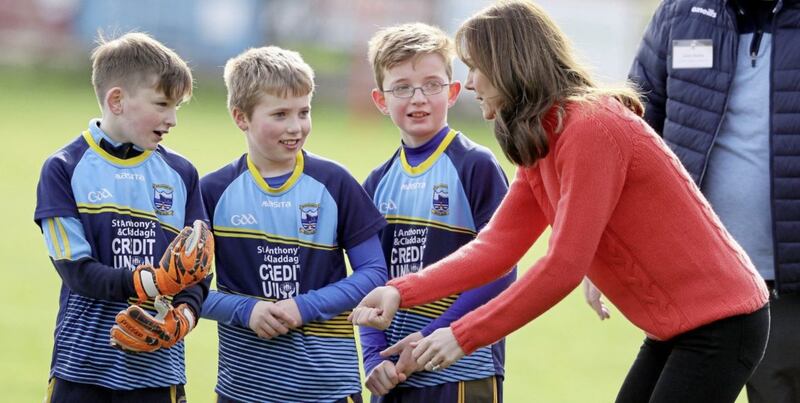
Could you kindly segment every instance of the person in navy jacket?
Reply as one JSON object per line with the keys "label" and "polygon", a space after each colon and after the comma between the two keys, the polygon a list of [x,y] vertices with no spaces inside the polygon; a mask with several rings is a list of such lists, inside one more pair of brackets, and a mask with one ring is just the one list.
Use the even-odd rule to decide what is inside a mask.
{"label": "person in navy jacket", "polygon": [[793,0],[720,0],[710,1],[666,0],[661,3],[647,28],[628,76],[644,91],[645,119],[664,139],[677,155],[710,202],[726,227],[746,251],[772,291],[770,340],[763,360],[747,386],[749,402],[779,402],[800,401],[800,351],[796,347],[800,337],[800,321],[792,317],[800,313],[800,158],[800,2]]}

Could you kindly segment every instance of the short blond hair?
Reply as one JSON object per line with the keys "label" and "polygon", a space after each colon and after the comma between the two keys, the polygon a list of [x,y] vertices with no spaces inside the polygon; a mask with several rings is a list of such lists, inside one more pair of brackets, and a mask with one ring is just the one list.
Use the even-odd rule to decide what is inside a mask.
{"label": "short blond hair", "polygon": [[155,85],[155,89],[162,92],[172,100],[185,101],[191,97],[193,84],[191,69],[175,52],[145,33],[133,32],[109,41],[100,34],[98,40],[98,46],[91,52],[92,68],[92,82],[98,99],[102,106],[106,91],[117,86],[133,91],[142,87]]}
{"label": "short blond hair", "polygon": [[409,60],[415,60],[420,57],[430,54],[436,54],[442,57],[448,79],[452,79],[452,60],[455,55],[454,43],[447,34],[438,27],[422,23],[408,23],[381,29],[368,41],[368,59],[373,68],[375,81],[378,89],[383,90],[383,82],[386,71]]}
{"label": "short blond hair", "polygon": [[304,61],[299,53],[274,46],[249,49],[237,56],[228,60],[224,69],[224,79],[228,94],[228,108],[232,112],[235,108],[241,110],[249,119],[262,94],[267,94],[283,98],[290,96],[304,96],[312,93],[314,88],[314,73],[312,68]]}

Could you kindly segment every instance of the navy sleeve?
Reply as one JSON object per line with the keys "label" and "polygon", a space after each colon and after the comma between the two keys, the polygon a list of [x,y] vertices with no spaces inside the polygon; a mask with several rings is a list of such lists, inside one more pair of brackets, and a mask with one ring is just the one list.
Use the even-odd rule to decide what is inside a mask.
{"label": "navy sleeve", "polygon": [[383,177],[391,166],[394,159],[398,157],[399,153],[399,149],[390,159],[380,166],[376,168],[369,174],[367,178],[362,185],[363,189],[366,191],[370,198],[374,198],[375,191],[379,182]]}
{"label": "navy sleeve", "polygon": [[385,261],[377,235],[373,234],[370,238],[347,251],[353,272],[350,276],[321,288],[295,297],[304,324],[314,321],[320,321],[327,320],[339,314],[356,306],[364,296],[374,288],[387,282],[387,272]]}
{"label": "navy sleeve", "polygon": [[472,156],[470,163],[465,163],[465,171],[460,173],[470,205],[472,215],[477,229],[479,230],[488,223],[491,217],[508,191],[508,181],[501,167],[488,149],[483,148],[471,152]]}
{"label": "navy sleeve", "polygon": [[[208,216],[204,207],[197,170],[190,164],[186,160],[185,167],[182,171],[182,175],[187,191],[187,203],[185,207],[185,213],[184,226],[192,226],[195,220],[202,220],[209,224]],[[208,295],[211,281],[210,276],[203,281],[187,288],[176,294],[172,302],[176,306],[182,303],[186,303],[193,311],[196,318],[199,318],[202,310],[203,302]]]}
{"label": "navy sleeve", "polygon": [[213,223],[214,210],[215,210],[219,195],[215,196],[212,190],[212,181],[209,176],[205,176],[200,183],[201,191],[201,196],[203,207],[210,224],[211,228],[213,228],[214,222]]}
{"label": "navy sleeve", "polygon": [[51,259],[64,284],[72,291],[84,297],[112,301],[125,302],[129,298],[137,296],[133,283],[132,272],[126,269],[117,269],[100,263],[91,257],[84,257],[75,261],[65,259],[59,260]]}
{"label": "navy sleeve", "polygon": [[202,220],[209,224],[209,218],[202,199],[198,174],[195,168],[191,167],[190,171],[185,178],[187,190],[187,201],[184,226],[192,226],[195,220]]}
{"label": "navy sleeve", "polygon": [[338,215],[337,240],[340,247],[348,250],[355,246],[360,244],[374,235],[386,225],[386,221],[383,216],[376,208],[371,198],[359,183],[345,171],[343,178],[339,183],[337,191]]}
{"label": "navy sleeve", "polygon": [[212,290],[203,303],[201,316],[207,319],[211,319],[227,325],[249,328],[249,321],[252,311],[258,300],[250,297],[219,292]]}
{"label": "navy sleeve", "polygon": [[105,265],[97,261],[91,254],[91,247],[87,239],[80,219],[72,217],[42,217],[40,223],[47,248],[52,262],[63,282],[70,290],[82,296],[97,299],[112,301],[125,301],[130,297],[136,297],[132,272],[126,269],[120,269]]}
{"label": "navy sleeve", "polygon": [[665,111],[667,96],[667,62],[670,49],[670,27],[673,13],[674,1],[666,0],[660,4],[645,31],[628,76],[630,80],[640,88],[643,93],[643,99],[645,106],[644,120],[660,135],[663,131],[666,116]]}
{"label": "navy sleeve", "polygon": [[42,168],[37,189],[37,201],[34,216],[35,222],[41,226],[41,219],[55,217],[80,217],[76,204],[71,185],[71,178],[74,165],[70,161],[73,157],[65,150],[61,150],[46,160]]}
{"label": "navy sleeve", "polygon": [[184,226],[191,226],[195,220],[203,220],[207,222],[209,221],[203,206],[199,181],[199,176],[195,167],[185,158],[162,146],[159,146],[157,151],[168,165],[179,174],[186,188],[187,197],[187,201],[184,207]]}
{"label": "navy sleeve", "polygon": [[214,224],[213,219],[218,202],[227,187],[235,178],[239,174],[235,164],[246,164],[246,156],[242,156],[239,160],[229,165],[223,167],[216,171],[206,175],[199,181],[200,193],[202,202],[202,206],[205,214],[207,216],[212,227]]}
{"label": "navy sleeve", "polygon": [[359,326],[360,340],[362,350],[364,369],[365,374],[368,376],[373,369],[379,364],[386,359],[380,356],[380,352],[387,348],[386,334],[383,331],[373,328],[365,326]]}

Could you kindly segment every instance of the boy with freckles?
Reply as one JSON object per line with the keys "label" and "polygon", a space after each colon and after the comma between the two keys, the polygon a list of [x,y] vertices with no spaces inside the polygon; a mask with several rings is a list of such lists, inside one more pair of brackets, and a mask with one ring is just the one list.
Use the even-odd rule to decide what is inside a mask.
{"label": "boy with freckles", "polygon": [[[386,223],[357,181],[340,165],[302,149],[311,130],[311,100],[314,88],[313,71],[297,53],[272,46],[248,50],[228,61],[224,73],[229,109],[236,126],[245,134],[247,153],[201,180],[204,203],[215,233],[217,286],[203,306],[202,317],[217,320],[219,336],[218,402],[361,402],[361,389],[354,329],[347,319],[349,312],[366,293],[386,281],[386,271],[377,233]],[[347,277],[344,253],[345,249],[354,273]]]}

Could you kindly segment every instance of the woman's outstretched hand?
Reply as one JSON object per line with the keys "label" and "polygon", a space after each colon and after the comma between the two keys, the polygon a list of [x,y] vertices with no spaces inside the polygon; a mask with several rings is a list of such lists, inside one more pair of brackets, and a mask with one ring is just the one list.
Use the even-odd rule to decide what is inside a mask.
{"label": "woman's outstretched hand", "polygon": [[455,337],[451,327],[437,329],[428,336],[417,342],[411,344],[414,348],[412,356],[416,361],[418,365],[423,367],[428,371],[437,371],[448,367],[463,357],[465,354]]}
{"label": "woman's outstretched hand", "polygon": [[362,325],[372,327],[381,330],[388,328],[400,304],[400,296],[399,292],[396,288],[389,286],[382,286],[374,289],[366,295],[348,317],[349,321],[356,325]]}

